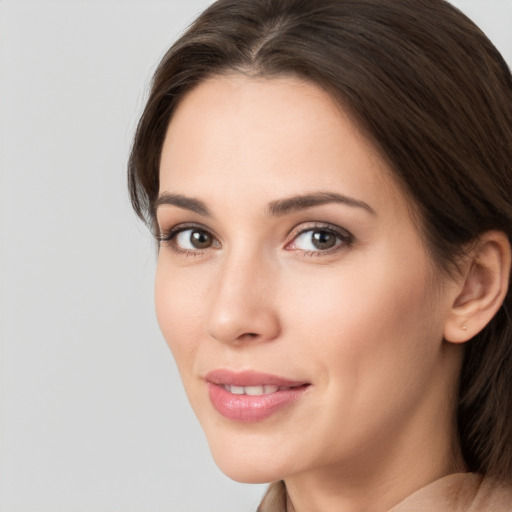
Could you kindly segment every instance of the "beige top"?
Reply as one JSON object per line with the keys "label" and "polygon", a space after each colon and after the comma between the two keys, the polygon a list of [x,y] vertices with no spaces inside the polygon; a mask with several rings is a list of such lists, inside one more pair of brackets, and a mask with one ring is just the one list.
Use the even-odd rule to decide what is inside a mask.
{"label": "beige top", "polygon": [[[512,486],[501,483],[489,477],[485,477],[472,473],[460,473],[450,475],[434,482],[422,488],[403,500],[387,512],[512,512]],[[283,482],[276,482],[271,485],[257,512],[286,512],[286,490]]]}

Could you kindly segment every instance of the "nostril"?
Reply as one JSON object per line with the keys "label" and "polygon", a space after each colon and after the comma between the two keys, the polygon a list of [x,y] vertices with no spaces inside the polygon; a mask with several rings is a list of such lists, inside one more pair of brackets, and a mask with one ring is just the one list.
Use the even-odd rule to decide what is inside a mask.
{"label": "nostril", "polygon": [[245,333],[239,337],[242,339],[245,338],[254,338],[258,336],[258,334],[256,333]]}

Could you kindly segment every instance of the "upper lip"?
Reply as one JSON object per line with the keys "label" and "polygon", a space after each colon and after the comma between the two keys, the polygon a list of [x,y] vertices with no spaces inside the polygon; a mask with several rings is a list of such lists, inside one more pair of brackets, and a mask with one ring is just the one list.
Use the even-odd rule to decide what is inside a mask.
{"label": "upper lip", "polygon": [[281,387],[298,387],[309,383],[305,381],[299,381],[265,373],[249,370],[239,372],[225,369],[216,369],[205,374],[205,381],[215,384],[222,385],[241,386],[243,387],[250,386],[273,385]]}

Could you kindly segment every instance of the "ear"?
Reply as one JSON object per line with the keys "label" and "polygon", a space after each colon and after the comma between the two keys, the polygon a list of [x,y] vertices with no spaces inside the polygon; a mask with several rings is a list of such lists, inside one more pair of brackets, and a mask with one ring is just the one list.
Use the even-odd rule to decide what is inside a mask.
{"label": "ear", "polygon": [[506,296],[509,283],[511,263],[511,248],[509,240],[504,233],[497,231],[490,231],[483,234],[468,254],[461,281],[456,291],[456,297],[451,306],[444,328],[444,340],[454,343],[461,343],[469,340],[481,331],[490,321],[500,308]]}

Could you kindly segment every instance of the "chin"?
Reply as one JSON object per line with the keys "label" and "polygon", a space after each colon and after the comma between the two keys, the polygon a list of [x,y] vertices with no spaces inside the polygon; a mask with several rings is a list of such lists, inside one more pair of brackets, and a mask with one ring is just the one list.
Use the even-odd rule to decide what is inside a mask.
{"label": "chin", "polygon": [[241,483],[256,484],[268,483],[277,480],[282,480],[286,472],[277,461],[275,450],[272,457],[270,453],[265,450],[261,450],[256,447],[257,443],[252,444],[252,449],[245,449],[236,443],[227,446],[223,443],[217,444],[208,440],[213,458],[216,464],[223,473],[233,480]]}
{"label": "chin", "polygon": [[277,475],[275,468],[265,467],[261,467],[261,465],[254,464],[246,459],[243,459],[226,461],[224,457],[216,458],[214,455],[214,460],[219,468],[226,476],[235,481],[248,484],[263,484],[282,479],[282,475]]}

